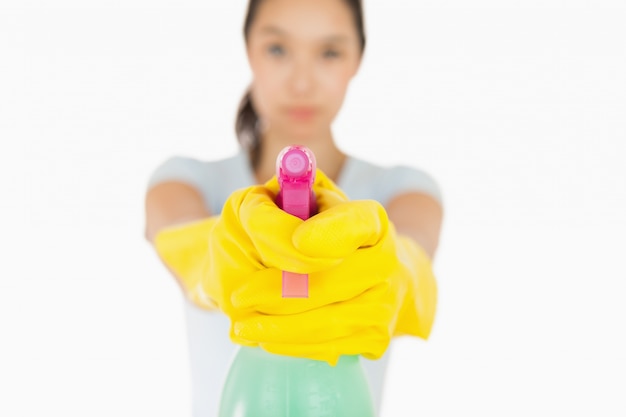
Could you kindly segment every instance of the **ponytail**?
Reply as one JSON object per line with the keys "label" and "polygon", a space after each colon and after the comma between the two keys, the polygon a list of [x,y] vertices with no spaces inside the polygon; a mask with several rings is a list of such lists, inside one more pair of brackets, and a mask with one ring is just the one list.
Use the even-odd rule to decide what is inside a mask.
{"label": "ponytail", "polygon": [[236,119],[235,128],[237,138],[242,148],[248,152],[251,165],[253,169],[257,167],[260,158],[261,142],[259,124],[259,118],[252,104],[250,89],[248,90],[243,97],[240,103]]}

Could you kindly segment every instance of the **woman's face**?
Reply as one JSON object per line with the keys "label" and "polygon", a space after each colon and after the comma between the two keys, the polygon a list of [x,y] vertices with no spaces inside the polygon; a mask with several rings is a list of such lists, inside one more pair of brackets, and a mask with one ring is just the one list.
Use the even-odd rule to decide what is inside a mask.
{"label": "woman's face", "polygon": [[359,39],[350,8],[341,0],[264,0],[258,10],[249,32],[247,47],[248,57],[253,75],[252,90],[252,99],[255,109],[263,121],[268,122],[270,131],[281,136],[288,136],[291,140],[308,138],[328,129],[341,107],[349,82],[358,69],[361,57]]}

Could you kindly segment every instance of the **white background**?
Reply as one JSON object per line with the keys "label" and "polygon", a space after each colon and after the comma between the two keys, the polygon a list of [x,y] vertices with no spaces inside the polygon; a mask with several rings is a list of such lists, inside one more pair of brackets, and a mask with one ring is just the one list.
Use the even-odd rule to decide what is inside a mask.
{"label": "white background", "polygon": [[[626,9],[623,1],[446,1],[365,1],[368,42],[364,63],[334,127],[338,143],[345,151],[381,164],[403,163],[427,169],[442,185],[447,215],[435,267],[440,281],[440,306],[432,340],[399,339],[389,374],[383,416],[626,416],[626,219]],[[0,284],[0,416],[188,416],[190,411],[186,340],[180,294],[143,237],[143,200],[147,178],[160,161],[175,154],[214,160],[236,151],[233,124],[236,106],[250,79],[241,32],[245,1],[156,0],[92,1],[2,1],[0,8],[0,134],[2,234]]]}

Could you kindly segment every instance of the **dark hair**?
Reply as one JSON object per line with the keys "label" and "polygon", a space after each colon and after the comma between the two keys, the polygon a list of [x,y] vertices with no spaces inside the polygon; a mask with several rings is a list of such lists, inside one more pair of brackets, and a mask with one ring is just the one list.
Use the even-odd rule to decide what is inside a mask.
{"label": "dark hair", "polygon": [[[241,100],[236,118],[235,127],[237,138],[242,147],[248,151],[252,167],[256,168],[260,158],[261,150],[261,144],[259,120],[258,116],[252,104],[251,95],[249,88]],[[364,20],[361,0],[343,0],[349,7],[353,13],[354,22],[358,33],[361,53],[364,51],[366,40],[364,26]],[[244,39],[247,41],[250,29],[262,0],[249,0],[246,16],[243,29]]]}

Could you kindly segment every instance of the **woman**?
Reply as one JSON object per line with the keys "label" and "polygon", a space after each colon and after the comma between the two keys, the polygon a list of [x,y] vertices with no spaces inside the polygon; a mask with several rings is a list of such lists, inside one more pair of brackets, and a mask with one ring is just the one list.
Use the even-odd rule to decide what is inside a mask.
{"label": "woman", "polygon": [[[405,167],[385,169],[345,154],[335,145],[331,125],[342,105],[349,83],[358,71],[365,45],[361,1],[333,0],[250,0],[244,26],[247,55],[253,75],[251,86],[240,107],[236,122],[236,132],[243,151],[230,158],[207,162],[178,157],[167,160],[152,175],[146,197],[146,238],[153,243],[166,230],[181,226],[187,242],[194,233],[184,232],[184,226],[212,218],[220,223],[220,211],[231,206],[233,191],[263,183],[274,177],[276,157],[285,146],[296,144],[307,146],[316,156],[319,171],[332,180],[318,186],[317,193],[324,194],[329,190],[346,193],[352,200],[377,200],[385,209],[378,210],[372,223],[379,225],[389,219],[398,234],[432,258],[437,248],[442,216],[441,196],[436,184],[425,172]],[[187,272],[178,270],[157,250],[179,281],[187,297],[186,308],[193,382],[193,408],[195,417],[216,415],[222,385],[237,344],[229,340],[229,319],[210,308],[217,303],[203,303],[201,298],[191,296],[184,276]],[[384,357],[373,353],[364,363],[376,408],[380,408],[383,377],[389,354],[387,348]],[[350,304],[365,288],[359,288],[349,297],[318,306],[317,310]],[[395,329],[389,335],[412,334],[427,338],[433,317],[422,318],[426,330],[420,333]],[[237,320],[232,306],[217,305],[230,316],[231,324]],[[213,232],[207,227],[194,234],[202,241]],[[345,204],[340,208],[350,216],[353,206]],[[386,321],[396,326],[397,316],[390,317]],[[396,282],[391,274],[382,274],[390,282]],[[345,221],[332,227],[340,230]],[[219,258],[210,261],[219,267]]]}

